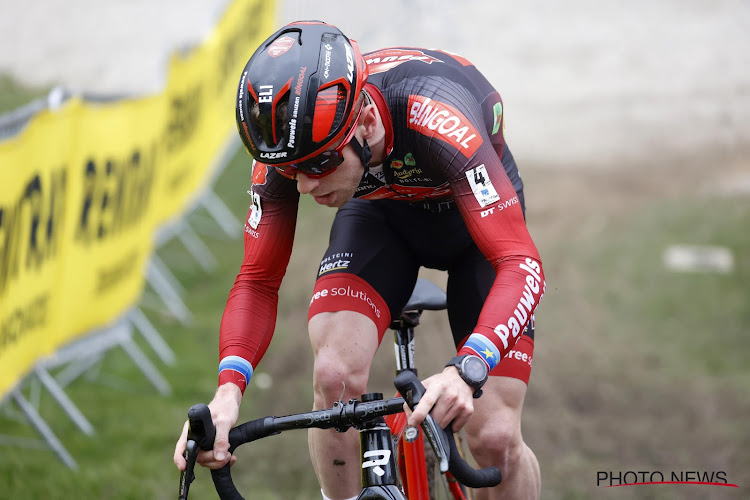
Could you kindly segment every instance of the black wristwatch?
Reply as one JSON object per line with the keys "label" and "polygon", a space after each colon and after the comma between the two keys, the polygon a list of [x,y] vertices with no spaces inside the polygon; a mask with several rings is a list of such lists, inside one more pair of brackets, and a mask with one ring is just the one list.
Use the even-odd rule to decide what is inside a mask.
{"label": "black wristwatch", "polygon": [[461,377],[468,385],[474,389],[473,398],[479,398],[482,394],[482,387],[487,380],[488,376],[488,370],[487,366],[483,360],[477,356],[471,355],[454,356],[445,366],[455,366]]}

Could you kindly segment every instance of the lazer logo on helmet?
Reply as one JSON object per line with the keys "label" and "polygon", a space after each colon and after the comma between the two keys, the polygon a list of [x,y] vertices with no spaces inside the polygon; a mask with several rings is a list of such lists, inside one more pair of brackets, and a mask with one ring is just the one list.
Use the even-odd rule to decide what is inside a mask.
{"label": "lazer logo on helmet", "polygon": [[540,292],[539,301],[544,294],[546,286],[540,275],[541,267],[539,263],[530,258],[526,258],[524,263],[520,264],[519,267],[528,274],[525,279],[526,283],[522,295],[511,317],[504,323],[499,324],[494,328],[494,332],[498,337],[506,350],[509,346],[509,341],[510,337],[517,338],[522,331],[530,316],[535,308],[535,299],[534,295]]}
{"label": "lazer logo on helmet", "polygon": [[475,153],[482,141],[477,130],[467,118],[459,111],[448,105],[423,96],[409,95],[409,102],[410,116],[407,127],[425,135],[435,137],[457,148],[464,156],[469,157]]}
{"label": "lazer logo on helmet", "polygon": [[260,154],[260,157],[264,159],[278,159],[287,157],[287,152],[269,152],[265,153],[265,152]]}

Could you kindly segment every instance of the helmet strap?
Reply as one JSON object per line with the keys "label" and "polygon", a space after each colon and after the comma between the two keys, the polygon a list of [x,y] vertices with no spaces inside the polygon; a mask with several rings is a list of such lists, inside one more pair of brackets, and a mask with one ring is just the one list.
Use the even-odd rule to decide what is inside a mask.
{"label": "helmet strap", "polygon": [[372,157],[372,153],[366,139],[363,139],[363,144],[361,144],[356,137],[353,137],[350,144],[355,151],[357,153],[364,168],[364,172],[362,178],[363,180],[369,171],[370,162]]}

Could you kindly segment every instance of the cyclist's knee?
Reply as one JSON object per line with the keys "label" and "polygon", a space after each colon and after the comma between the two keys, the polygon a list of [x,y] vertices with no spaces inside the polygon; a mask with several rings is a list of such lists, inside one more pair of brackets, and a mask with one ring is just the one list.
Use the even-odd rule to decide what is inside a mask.
{"label": "cyclist's knee", "polygon": [[507,421],[496,421],[471,430],[474,432],[467,432],[467,439],[472,456],[476,459],[478,464],[484,467],[491,465],[498,466],[505,476],[510,476],[519,463],[523,449],[523,443],[520,431],[514,423]]}
{"label": "cyclist's knee", "polygon": [[328,406],[340,398],[347,399],[353,397],[358,397],[366,391],[368,376],[368,370],[352,365],[345,359],[332,353],[322,353],[316,357],[313,375],[313,382],[316,402],[322,403]]}
{"label": "cyclist's knee", "polygon": [[332,321],[322,321],[316,316],[318,321],[310,323],[310,335],[315,355],[315,365],[313,369],[313,383],[316,405],[328,407],[340,398],[344,400],[359,396],[367,391],[367,383],[372,359],[377,348],[377,332],[373,341],[370,334],[358,334],[353,332],[363,332],[353,327],[351,321],[341,321],[331,314]]}
{"label": "cyclist's knee", "polygon": [[370,365],[378,346],[377,331],[373,322],[362,315],[348,311],[331,313],[316,314],[309,323],[310,336],[315,358],[313,378],[316,405],[330,406],[334,401],[340,398],[347,399],[353,397],[358,397],[366,391]]}

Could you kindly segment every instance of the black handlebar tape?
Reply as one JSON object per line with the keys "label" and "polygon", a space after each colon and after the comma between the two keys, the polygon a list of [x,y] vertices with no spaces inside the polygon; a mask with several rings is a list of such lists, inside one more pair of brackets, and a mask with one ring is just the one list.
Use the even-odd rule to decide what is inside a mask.
{"label": "black handlebar tape", "polygon": [[230,463],[227,463],[223,468],[211,470],[212,479],[216,490],[221,500],[244,500],[244,497],[239,493],[234,484],[231,477],[230,467]]}
{"label": "black handlebar tape", "polygon": [[[273,417],[266,417],[247,422],[231,430],[229,434],[230,453],[233,453],[236,448],[242,444],[266,437],[275,433],[272,426],[273,422]],[[230,463],[227,463],[223,468],[211,471],[212,478],[217,492],[221,500],[244,500],[234,484],[231,476]]]}
{"label": "black handlebar tape", "polygon": [[214,443],[216,431],[212,421],[210,411],[207,405],[201,403],[191,407],[188,412],[189,426],[188,439],[194,439],[199,447],[204,450],[212,450]]}
{"label": "black handlebar tape", "polygon": [[502,481],[502,475],[500,470],[496,467],[492,466],[480,469],[473,469],[463,458],[458,451],[453,432],[445,432],[450,447],[449,466],[449,470],[460,483],[471,488],[484,488],[496,486]]}
{"label": "black handlebar tape", "polygon": [[230,446],[229,450],[231,454],[240,445],[278,433],[273,430],[273,423],[274,417],[265,417],[249,421],[234,428],[230,431],[228,437]]}

